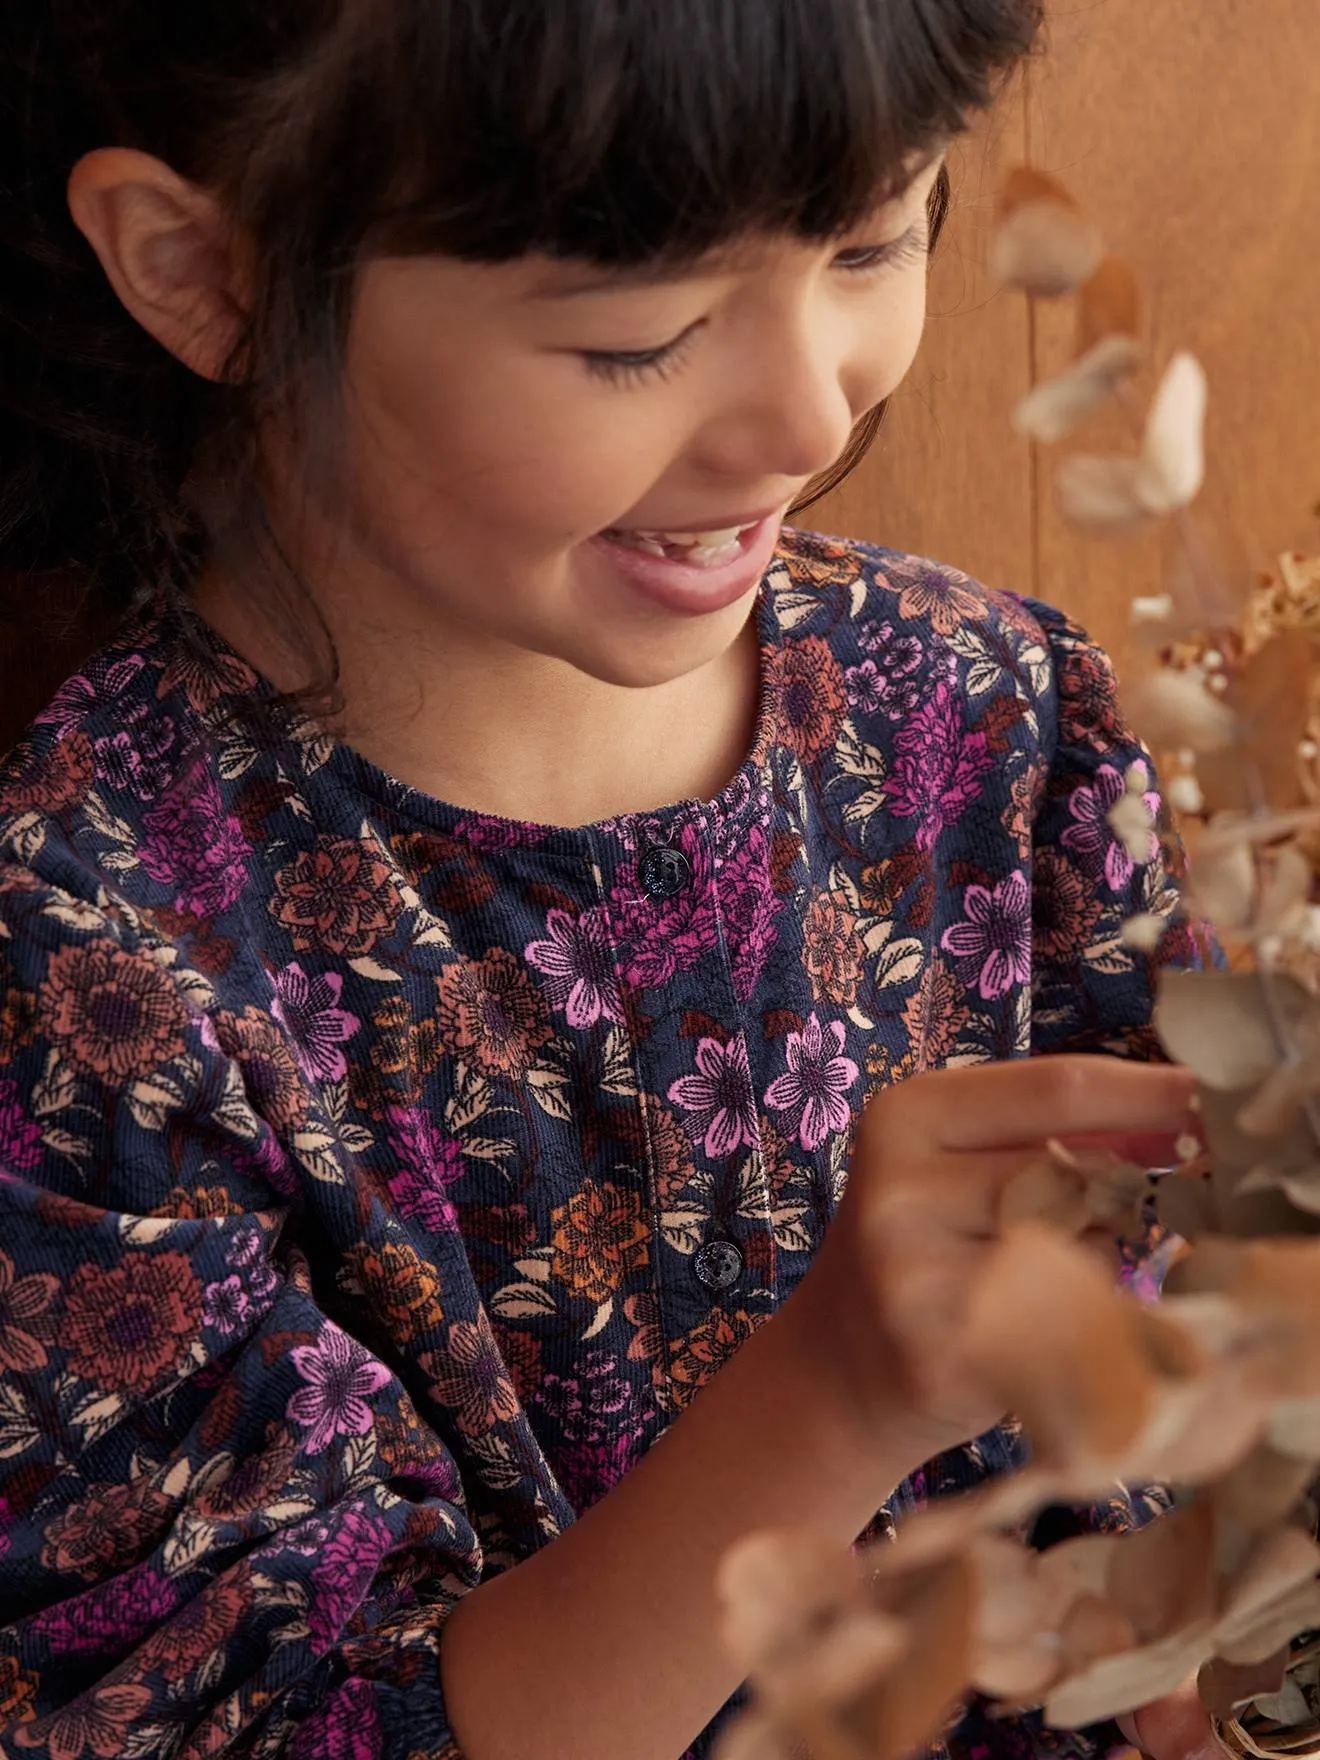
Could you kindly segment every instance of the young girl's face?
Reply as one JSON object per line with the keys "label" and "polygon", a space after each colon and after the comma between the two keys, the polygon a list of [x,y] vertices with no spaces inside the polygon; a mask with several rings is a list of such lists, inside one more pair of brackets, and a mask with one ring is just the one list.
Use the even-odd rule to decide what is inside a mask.
{"label": "young girl's face", "polygon": [[927,206],[938,162],[853,236],[826,246],[763,237],[677,274],[602,271],[541,257],[493,267],[434,257],[378,260],[364,271],[348,343],[346,398],[348,491],[318,512],[345,543],[338,592],[361,592],[370,579],[373,615],[380,623],[559,658],[603,681],[634,686],[661,683],[696,669],[726,649],[743,626],[787,508],[808,481],[836,461],[858,419],[895,389],[913,360],[925,317]]}

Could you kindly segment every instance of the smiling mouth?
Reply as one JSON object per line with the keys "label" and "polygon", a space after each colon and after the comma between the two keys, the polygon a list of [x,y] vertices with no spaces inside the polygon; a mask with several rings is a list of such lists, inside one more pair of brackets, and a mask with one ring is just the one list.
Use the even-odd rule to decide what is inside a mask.
{"label": "smiling mouth", "polygon": [[674,533],[613,528],[602,534],[610,542],[663,559],[701,568],[716,569],[736,561],[743,552],[748,534],[756,532],[764,521],[756,521],[745,525],[703,532]]}

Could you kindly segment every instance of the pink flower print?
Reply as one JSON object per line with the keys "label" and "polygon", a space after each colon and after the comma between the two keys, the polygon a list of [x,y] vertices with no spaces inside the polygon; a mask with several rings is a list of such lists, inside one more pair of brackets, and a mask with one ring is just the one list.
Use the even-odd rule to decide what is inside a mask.
{"label": "pink flower print", "polygon": [[720,869],[717,880],[717,894],[732,964],[735,995],[741,1003],[749,1000],[778,936],[774,919],[781,906],[772,886],[768,839],[762,827],[754,824]]}
{"label": "pink flower print", "polygon": [[995,1000],[1005,995],[1014,985],[1030,983],[1032,970],[1031,891],[1024,874],[1016,871],[990,889],[977,885],[967,886],[964,897],[966,920],[947,929],[940,945],[955,957],[960,978],[969,985],[975,985],[984,1000]]}
{"label": "pink flower print", "polygon": [[[1135,871],[1133,861],[1108,824],[1108,814],[1126,792],[1125,777],[1115,766],[1102,765],[1096,770],[1093,785],[1078,787],[1069,798],[1068,809],[1073,822],[1062,833],[1060,843],[1079,857],[1086,872],[1094,881],[1103,878],[1112,891],[1121,892],[1131,884]],[[1148,791],[1141,797],[1154,818],[1158,818],[1162,803],[1158,792]],[[1158,836],[1152,830],[1147,860],[1154,861],[1159,853]]]}
{"label": "pink flower print", "polygon": [[204,1290],[203,1313],[205,1324],[227,1336],[240,1332],[248,1319],[251,1307],[247,1291],[238,1275],[232,1275],[222,1281],[208,1285]]}
{"label": "pink flower print", "polygon": [[343,1635],[344,1626],[369,1593],[380,1563],[392,1543],[388,1526],[361,1510],[351,1507],[343,1511],[333,1532],[320,1550],[312,1571],[314,1598],[308,1624],[313,1654],[322,1655]]}
{"label": "pink flower print", "polygon": [[788,1034],[786,1052],[789,1069],[772,1083],[766,1094],[767,1106],[784,1115],[784,1134],[796,1138],[808,1152],[817,1150],[831,1133],[847,1129],[852,1113],[846,1096],[859,1077],[859,1067],[844,1054],[845,1036],[842,1024],[833,1020],[822,1025],[814,1011],[801,1032]]}
{"label": "pink flower print", "polygon": [[62,685],[46,708],[36,718],[36,724],[54,726],[62,737],[80,725],[92,712],[125,692],[147,662],[142,653],[129,653],[108,661],[103,660],[89,668],[89,673],[75,675]]}
{"label": "pink flower print", "polygon": [[0,1077],[0,1166],[11,1172],[26,1172],[40,1163],[43,1153],[41,1128],[27,1116],[22,1105],[17,1084],[11,1077]]}
{"label": "pink flower print", "polygon": [[740,1146],[756,1144],[757,1111],[745,1041],[740,1033],[723,1044],[715,1038],[700,1039],[696,1053],[697,1073],[677,1079],[668,1090],[668,1098],[690,1115],[687,1122],[694,1141],[702,1142],[708,1156],[723,1157],[734,1153]]}
{"label": "pink flower print", "polygon": [[108,1662],[127,1653],[152,1631],[163,1625],[174,1612],[181,1594],[176,1584],[162,1579],[145,1564],[35,1615],[31,1629],[50,1646],[52,1658],[83,1653],[96,1653]]}
{"label": "pink flower print", "polygon": [[383,1751],[383,1737],[376,1691],[371,1683],[358,1679],[348,1681],[298,1727],[288,1746],[289,1760],[378,1760]]}
{"label": "pink flower print", "polygon": [[622,1024],[623,1010],[614,965],[605,912],[598,907],[576,916],[563,909],[551,909],[547,918],[548,938],[531,942],[525,949],[525,959],[548,979],[545,988],[552,1007],[564,1010],[570,1027],[586,1029],[602,1018]]}
{"label": "pink flower print", "polygon": [[227,910],[238,900],[246,882],[246,862],[252,852],[236,818],[226,813],[214,780],[198,766],[143,816],[148,836],[142,850],[142,866],[153,879],[176,888],[175,909],[198,918],[213,917]]}
{"label": "pink flower print", "polygon": [[994,764],[986,734],[965,729],[951,684],[941,680],[921,707],[903,724],[895,738],[896,756],[891,774],[884,785],[894,816],[917,819],[916,841],[919,848],[930,850],[944,829],[959,819],[981,792],[980,780]]}
{"label": "pink flower print", "polygon": [[310,1455],[326,1450],[338,1435],[365,1435],[373,1427],[373,1413],[366,1400],[391,1379],[388,1367],[370,1357],[365,1349],[332,1322],[327,1322],[316,1345],[295,1347],[291,1357],[304,1386],[290,1398],[285,1413],[292,1422],[308,1428],[302,1444]]}
{"label": "pink flower print", "polygon": [[457,1233],[458,1219],[448,1191],[466,1172],[460,1143],[444,1135],[428,1115],[408,1109],[391,1107],[387,1115],[391,1131],[391,1145],[401,1164],[389,1180],[389,1189],[400,1215],[416,1218],[430,1233]]}
{"label": "pink flower print", "polygon": [[342,994],[343,976],[335,971],[313,976],[304,972],[299,962],[293,962],[276,978],[271,1014],[289,1035],[301,1071],[308,1080],[342,1081],[347,1075],[347,1063],[342,1048],[357,1032],[361,1024],[357,1016],[339,1006]]}
{"label": "pink flower print", "polygon": [[676,841],[693,867],[691,880],[672,898],[654,898],[642,888],[634,863],[625,864],[625,874],[613,890],[610,903],[611,917],[620,939],[628,946],[625,979],[637,989],[656,988],[669,982],[677,972],[691,970],[718,941],[718,928],[711,888],[711,862],[703,840],[694,828],[684,827]]}
{"label": "pink flower print", "polygon": [[548,833],[548,829],[531,823],[512,821],[481,815],[474,815],[457,822],[454,833],[476,849],[501,850],[516,847],[534,847],[544,841]]}

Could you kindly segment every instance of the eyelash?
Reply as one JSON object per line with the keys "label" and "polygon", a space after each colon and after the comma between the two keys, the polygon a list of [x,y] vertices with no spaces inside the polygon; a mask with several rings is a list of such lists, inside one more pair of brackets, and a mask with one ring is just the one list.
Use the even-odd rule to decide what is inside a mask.
{"label": "eyelash", "polygon": [[[676,373],[701,324],[691,327],[672,342],[654,350],[630,352],[618,351],[586,351],[582,357],[589,373],[613,385],[628,386],[655,379],[665,382]],[[926,258],[929,248],[927,230],[923,223],[917,223],[899,238],[878,246],[842,253],[834,262],[844,273],[861,277],[910,264]]]}

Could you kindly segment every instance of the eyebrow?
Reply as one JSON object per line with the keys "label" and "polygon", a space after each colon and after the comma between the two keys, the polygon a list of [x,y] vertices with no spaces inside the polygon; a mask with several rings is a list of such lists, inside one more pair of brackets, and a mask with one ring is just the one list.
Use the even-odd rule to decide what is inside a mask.
{"label": "eyebrow", "polygon": [[[622,292],[675,285],[683,281],[726,273],[736,264],[740,253],[736,245],[691,258],[661,259],[613,268],[586,268],[576,280],[561,280],[562,270],[554,270],[528,290],[528,298],[559,301],[605,292]],[[914,163],[905,182],[888,195],[881,207],[888,208],[903,200],[912,186],[946,150],[948,143],[942,140]]]}

